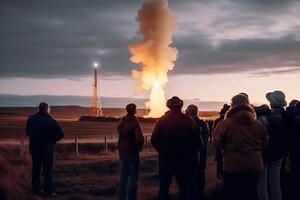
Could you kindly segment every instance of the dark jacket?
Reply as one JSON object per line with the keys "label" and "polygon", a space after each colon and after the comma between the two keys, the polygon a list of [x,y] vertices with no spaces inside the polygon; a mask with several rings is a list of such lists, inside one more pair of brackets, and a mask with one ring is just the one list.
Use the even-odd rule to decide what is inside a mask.
{"label": "dark jacket", "polygon": [[287,156],[289,151],[290,138],[291,130],[291,123],[287,112],[281,107],[277,107],[279,108],[273,108],[269,111],[269,115],[267,112],[263,115],[258,118],[264,125],[267,129],[268,134],[269,138],[269,143],[268,148],[264,150],[263,155],[263,159],[268,162],[273,162],[282,159],[282,158]]}
{"label": "dark jacket", "polygon": [[295,106],[295,107],[292,114],[292,124],[293,129],[292,131],[291,140],[290,157],[292,161],[293,159],[293,162],[297,162],[299,166],[300,164],[300,144],[299,146],[300,140],[300,104],[299,106]]}
{"label": "dark jacket", "polygon": [[118,129],[119,134],[118,147],[120,153],[129,154],[137,154],[142,150],[144,142],[144,138],[143,136],[141,127],[137,117],[128,115],[127,115],[120,119],[117,129]]}
{"label": "dark jacket", "polygon": [[205,148],[207,146],[208,142],[209,132],[210,132],[209,128],[208,123],[203,120],[202,120],[197,117],[192,117],[195,122],[197,128],[197,132],[200,136],[203,142]]}
{"label": "dark jacket", "polygon": [[232,173],[238,173],[248,171],[260,172],[263,168],[263,163],[261,154],[263,149],[267,147],[267,132],[265,128],[256,118],[254,110],[248,105],[238,105],[233,107],[228,111],[224,120],[220,122],[216,128],[213,133],[213,141],[216,147],[223,150],[224,164],[224,171]]}
{"label": "dark jacket", "polygon": [[195,142],[197,139],[197,135],[196,130],[195,123],[192,118],[187,116],[179,111],[169,111],[157,121],[151,137],[151,142],[154,148],[158,151],[160,158],[185,158],[192,157],[193,152],[195,148]]}
{"label": "dark jacket", "polygon": [[44,112],[39,112],[29,117],[27,121],[26,128],[26,134],[29,136],[30,140],[30,153],[39,152],[49,151],[53,152],[54,150],[55,143],[63,138],[64,134],[64,133],[61,127],[56,120],[51,117],[48,113]]}

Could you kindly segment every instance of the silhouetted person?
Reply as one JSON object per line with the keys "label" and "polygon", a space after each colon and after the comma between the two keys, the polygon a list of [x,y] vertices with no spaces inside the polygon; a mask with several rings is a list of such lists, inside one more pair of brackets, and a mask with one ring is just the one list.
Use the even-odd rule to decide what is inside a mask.
{"label": "silhouetted person", "polygon": [[205,199],[205,172],[206,166],[207,152],[207,148],[209,133],[209,129],[208,124],[204,121],[199,119],[198,116],[198,107],[195,105],[189,105],[186,110],[186,114],[192,118],[195,122],[196,126],[197,136],[196,146],[193,158],[192,169],[193,167],[192,176],[192,199],[198,200],[201,199]]}
{"label": "silhouetted person", "polygon": [[192,119],[181,112],[183,101],[177,97],[173,97],[167,101],[167,107],[171,110],[168,112],[158,120],[153,131],[151,139],[152,145],[157,151],[159,155],[159,200],[169,200],[169,190],[172,178],[175,174],[179,191],[180,200],[189,200],[191,193],[191,167],[192,157],[195,146],[194,144],[197,139],[195,123]]}
{"label": "silhouetted person", "polygon": [[29,117],[27,121],[26,128],[26,134],[30,137],[30,142],[29,146],[32,157],[32,189],[34,194],[40,195],[44,194],[41,188],[40,179],[41,170],[43,170],[44,182],[44,190],[47,196],[52,197],[57,195],[53,191],[52,180],[53,157],[54,153],[55,143],[63,138],[64,134],[62,129],[58,122],[49,115],[50,111],[50,107],[48,103],[44,102],[39,104],[39,111],[35,114]]}
{"label": "silhouetted person", "polygon": [[265,113],[258,118],[263,124],[267,128],[269,139],[269,144],[267,149],[263,151],[264,169],[260,175],[258,190],[259,199],[262,200],[282,200],[282,193],[280,180],[281,174],[282,163],[284,159],[288,156],[290,129],[289,120],[286,112],[284,108],[287,104],[285,100],[285,96],[283,92],[279,91],[275,91],[266,94],[266,98],[270,103],[271,109],[267,110],[267,107]]}
{"label": "silhouetted person", "polygon": [[300,101],[298,101],[294,108],[293,114],[292,117],[292,123],[293,129],[291,137],[291,142],[292,140],[291,146],[290,157],[289,155],[290,161],[290,174],[291,180],[289,185],[290,187],[290,199],[300,199],[300,183],[299,185],[300,179],[300,129]]}
{"label": "silhouetted person", "polygon": [[[217,164],[217,185],[218,187],[221,183],[223,179],[223,159],[222,150],[223,149],[220,148],[216,149],[215,158],[215,160]],[[220,117],[215,120],[213,124],[213,130],[215,130],[215,129],[222,120],[224,120],[226,112],[230,109],[230,105],[226,104],[224,104],[220,112],[219,111]]]}
{"label": "silhouetted person", "polygon": [[233,96],[230,109],[226,114],[225,119],[218,125],[214,131],[213,136],[215,147],[223,149],[223,159],[224,157],[223,169],[225,200],[257,200],[257,186],[259,177],[259,173],[263,170],[263,163],[261,154],[263,149],[267,146],[267,132],[265,128],[256,118],[255,112],[249,103],[249,99],[244,95],[239,95]]}
{"label": "silhouetted person", "polygon": [[136,108],[137,108],[135,104],[131,103],[126,106],[127,115],[121,118],[117,128],[119,133],[118,147],[119,151],[119,155],[121,164],[120,169],[120,177],[119,196],[119,200],[137,200],[138,181],[140,170],[140,159],[139,152],[143,149],[144,139],[140,123],[135,115],[136,115]]}

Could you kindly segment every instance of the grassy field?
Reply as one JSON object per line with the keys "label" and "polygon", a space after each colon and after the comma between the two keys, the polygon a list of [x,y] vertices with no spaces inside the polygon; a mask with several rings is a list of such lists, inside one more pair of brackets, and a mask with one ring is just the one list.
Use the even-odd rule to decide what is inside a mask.
{"label": "grassy field", "polygon": [[[91,200],[95,199],[99,200],[115,200],[119,182],[119,162],[115,144],[109,144],[109,152],[104,152],[104,145],[99,143],[79,145],[79,156],[75,156],[74,144],[65,144],[59,143],[56,148],[54,175],[54,187],[60,196],[55,199],[66,200],[75,200],[84,199]],[[1,193],[6,193],[8,199],[16,200],[23,199],[37,200],[42,199],[30,195],[30,184],[31,162],[27,144],[25,147],[25,157],[23,161],[20,161],[20,144],[9,144],[2,142],[0,145],[0,178],[0,197],[2,200]],[[61,124],[65,132],[65,139],[76,137],[93,139],[95,137],[112,136],[116,134],[116,129],[117,123],[113,122],[78,122],[76,116],[78,115],[63,116],[56,110],[55,117]],[[156,195],[158,191],[157,160],[157,155],[153,148],[149,148],[144,150],[141,155],[141,174],[139,184],[139,199],[148,200],[156,199]],[[28,115],[33,109],[15,109],[9,110],[0,110],[0,139],[3,141],[6,139],[17,139],[25,137],[25,126]],[[217,199],[214,194],[216,177],[215,172],[215,164],[213,160],[214,151],[210,145],[207,172],[207,183],[206,192],[210,199]],[[141,125],[144,133],[151,133],[155,123],[145,123]],[[173,182],[171,190],[172,199],[176,199],[177,195],[177,187]]]}
{"label": "grassy field", "polygon": [[[66,200],[84,199],[91,200],[97,199],[110,200],[116,199],[116,193],[118,188],[119,172],[119,164],[117,151],[103,152],[99,145],[82,145],[79,157],[74,156],[73,147],[63,144],[59,144],[56,149],[54,173],[54,188],[60,196],[55,199]],[[7,145],[0,147],[0,175],[6,169],[9,173],[4,173],[3,177],[8,176],[8,179],[1,179],[0,185],[4,183],[8,192],[8,199],[43,199],[30,195],[30,176],[31,166],[30,155],[27,153],[24,161],[18,160],[18,148],[15,146]],[[151,200],[156,198],[158,190],[157,161],[157,155],[153,148],[142,151],[141,157],[141,174],[139,184],[139,199]],[[213,159],[213,150],[210,146],[207,170],[206,172],[207,180],[206,192],[209,199],[217,199],[214,194],[216,177],[215,172],[215,165]],[[173,180],[171,191],[172,199],[177,199],[177,187]]]}

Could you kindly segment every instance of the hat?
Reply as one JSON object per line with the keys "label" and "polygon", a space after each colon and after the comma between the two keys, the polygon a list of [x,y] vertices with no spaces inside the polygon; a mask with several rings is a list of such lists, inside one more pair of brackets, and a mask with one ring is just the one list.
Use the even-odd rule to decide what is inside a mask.
{"label": "hat", "polygon": [[183,106],[183,102],[179,97],[175,96],[174,96],[170,99],[169,98],[167,102],[167,106],[169,109],[176,108],[181,108]]}
{"label": "hat", "polygon": [[266,98],[270,103],[271,107],[284,107],[288,104],[287,103],[285,99],[285,94],[281,91],[273,91],[275,92],[270,92],[266,94]]}

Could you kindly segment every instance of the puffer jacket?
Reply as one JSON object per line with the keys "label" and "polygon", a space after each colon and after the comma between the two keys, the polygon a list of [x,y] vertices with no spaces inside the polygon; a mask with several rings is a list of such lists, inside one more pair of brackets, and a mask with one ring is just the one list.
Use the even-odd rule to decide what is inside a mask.
{"label": "puffer jacket", "polygon": [[253,108],[248,105],[238,105],[231,108],[227,113],[224,120],[217,126],[213,133],[213,141],[216,148],[221,148],[223,151],[224,162],[223,165],[224,171],[232,173],[237,173],[249,171],[258,172],[263,169],[262,150],[266,148],[268,141],[267,131],[263,125],[257,120]]}
{"label": "puffer jacket", "polygon": [[118,144],[119,153],[124,154],[137,154],[142,150],[144,142],[144,138],[143,136],[141,127],[137,117],[136,117],[132,115],[127,115],[120,119],[117,129],[119,133],[119,137]]}

